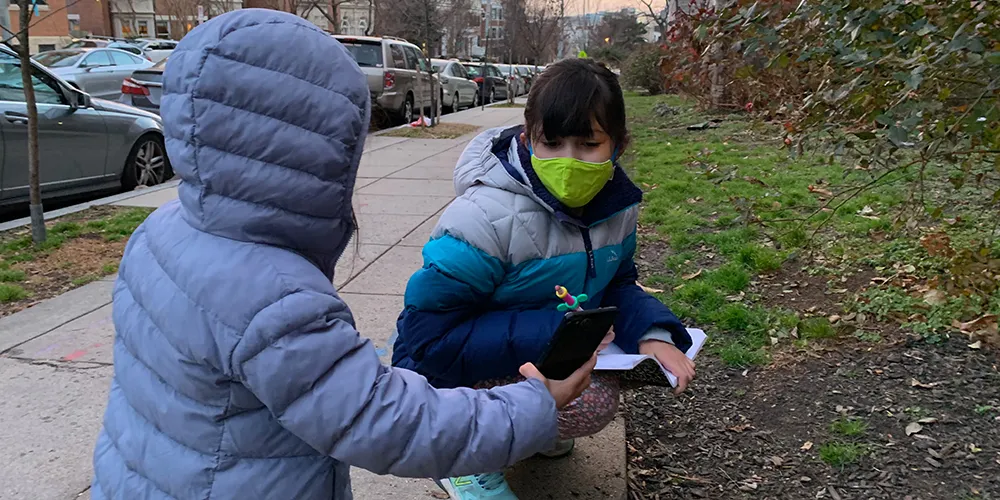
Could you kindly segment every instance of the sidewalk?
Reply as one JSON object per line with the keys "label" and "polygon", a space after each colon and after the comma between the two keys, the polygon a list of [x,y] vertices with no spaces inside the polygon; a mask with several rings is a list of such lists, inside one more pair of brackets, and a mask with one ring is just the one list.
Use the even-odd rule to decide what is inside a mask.
{"label": "sidewalk", "polygon": [[[0,320],[0,443],[0,500],[89,498],[92,449],[103,413],[112,367],[111,292],[114,276],[77,289]],[[359,221],[360,249],[352,247],[337,266],[335,283],[354,313],[359,332],[373,340],[384,362],[389,363],[391,346],[386,345],[401,307],[406,280],[422,264],[421,251],[441,211],[455,197],[451,172],[470,136],[452,140],[416,140],[373,135],[368,138],[358,177],[354,202]],[[507,474],[521,499],[624,499],[626,492],[624,423],[619,419],[597,436],[578,440],[576,451],[567,460],[526,460]],[[432,500],[439,491],[429,480],[378,476],[359,469],[351,469],[356,500]],[[523,109],[478,108],[445,116],[443,121],[467,123],[485,128],[520,123]],[[176,197],[176,184],[136,195],[113,197],[108,205],[157,207]]]}

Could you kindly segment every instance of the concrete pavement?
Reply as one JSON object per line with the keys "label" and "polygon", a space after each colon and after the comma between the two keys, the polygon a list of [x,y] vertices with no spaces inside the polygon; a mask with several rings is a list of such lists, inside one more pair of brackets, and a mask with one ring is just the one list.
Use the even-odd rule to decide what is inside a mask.
{"label": "concrete pavement", "polygon": [[[91,474],[91,453],[103,412],[112,367],[111,276],[0,320],[0,443],[0,499],[64,499],[87,498]],[[416,140],[373,135],[368,138],[358,177],[354,202],[358,216],[360,245],[349,250],[338,265],[335,283],[354,313],[360,333],[372,339],[386,364],[390,357],[389,337],[400,309],[406,280],[421,264],[421,249],[440,213],[455,195],[450,177],[457,159],[471,135],[453,140]],[[624,426],[620,420],[596,436],[579,440],[575,452],[565,460],[526,460],[507,473],[513,487],[522,499],[623,499],[626,491]],[[358,500],[430,500],[440,491],[428,480],[378,476],[359,469],[351,469],[355,495]],[[520,123],[523,109],[477,108],[444,117],[445,121],[473,124],[484,128]],[[176,197],[175,183],[156,189],[89,204],[157,207]]]}

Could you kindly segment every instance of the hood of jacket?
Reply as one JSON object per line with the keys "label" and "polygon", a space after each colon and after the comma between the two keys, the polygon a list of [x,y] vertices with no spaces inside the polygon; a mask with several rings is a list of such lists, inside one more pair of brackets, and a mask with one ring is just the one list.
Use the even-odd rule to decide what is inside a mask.
{"label": "hood of jacket", "polygon": [[[369,123],[370,108],[368,83],[351,55],[338,41],[306,20],[275,11],[246,9],[229,13],[187,35],[172,53],[165,67],[161,107],[167,152],[176,173],[180,176],[179,195],[186,221],[197,229],[230,239],[284,247],[306,256],[332,277],[334,266],[353,234],[352,193]],[[281,47],[281,50],[258,50],[263,46]]]}

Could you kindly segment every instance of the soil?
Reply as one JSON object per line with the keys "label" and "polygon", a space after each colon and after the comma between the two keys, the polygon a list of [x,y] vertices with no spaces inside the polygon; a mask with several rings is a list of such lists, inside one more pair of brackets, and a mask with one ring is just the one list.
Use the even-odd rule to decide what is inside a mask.
{"label": "soil", "polygon": [[[22,281],[13,283],[28,292],[27,298],[0,304],[0,318],[30,307],[42,301],[101,278],[110,270],[117,269],[128,239],[109,241],[99,232],[85,232],[76,237],[69,238],[57,248],[38,254],[33,260],[10,264],[10,269],[23,271],[27,277]],[[58,222],[69,221],[84,224],[89,221],[107,219],[125,210],[114,207],[96,207],[82,212],[46,222],[50,228]],[[30,233],[29,228],[19,228],[0,234],[0,245]]]}
{"label": "soil", "polygon": [[[626,393],[624,410],[627,415],[630,499],[751,498],[800,499],[1000,499],[1000,362],[995,351],[971,349],[966,338],[954,337],[937,346],[908,336],[898,325],[867,323],[863,328],[880,332],[883,341],[873,344],[860,341],[843,330],[838,338],[773,350],[773,364],[748,370],[728,368],[708,352],[698,360],[698,377],[686,393],[676,398],[665,389],[649,387]],[[869,286],[873,273],[862,269],[845,279],[814,276],[792,267],[759,279],[753,290],[767,306],[779,306],[813,316],[841,314],[841,298]],[[830,443],[843,443],[862,453],[850,463],[833,466],[821,460],[821,452]],[[866,426],[859,435],[845,436],[832,431],[831,424],[839,419],[857,419]]]}
{"label": "soil", "polygon": [[382,133],[381,135],[391,137],[400,137],[420,139],[454,139],[476,131],[480,128],[478,126],[466,124],[441,122],[433,127],[404,127],[390,130]]}

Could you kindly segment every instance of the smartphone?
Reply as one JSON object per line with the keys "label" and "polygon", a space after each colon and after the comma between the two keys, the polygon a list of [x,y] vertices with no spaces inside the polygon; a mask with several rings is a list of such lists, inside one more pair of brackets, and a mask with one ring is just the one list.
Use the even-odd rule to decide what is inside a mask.
{"label": "smartphone", "polygon": [[567,312],[536,366],[545,377],[554,380],[564,380],[589,360],[595,352],[613,325],[618,313],[617,307],[606,307],[589,310]]}

